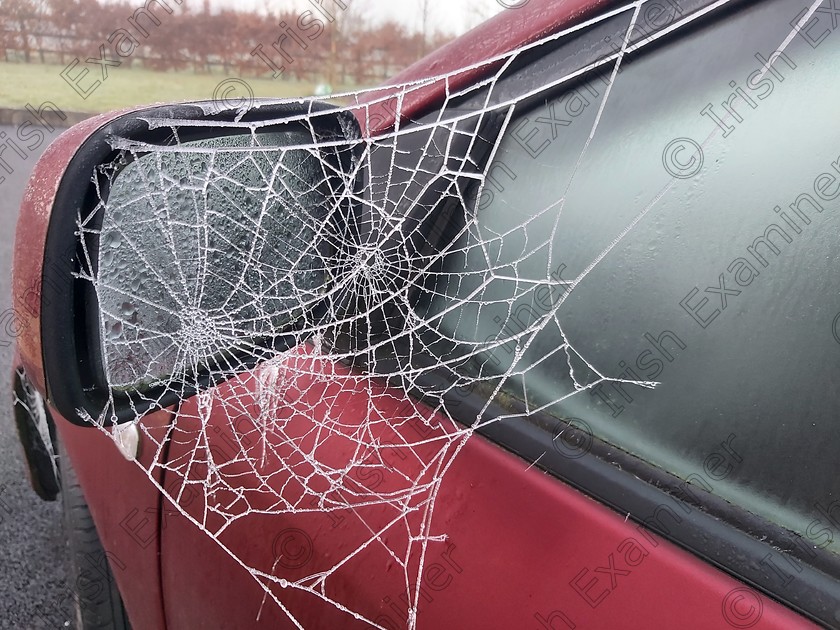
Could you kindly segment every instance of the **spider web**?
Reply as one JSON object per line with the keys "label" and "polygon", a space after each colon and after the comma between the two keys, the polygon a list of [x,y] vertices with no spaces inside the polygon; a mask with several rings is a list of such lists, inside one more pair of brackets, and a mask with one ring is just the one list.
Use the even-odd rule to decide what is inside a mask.
{"label": "spider web", "polygon": [[[77,217],[84,253],[79,276],[93,287],[101,309],[99,322],[105,377],[113,392],[140,389],[136,423],[155,463],[144,470],[170,503],[243,566],[296,627],[304,627],[287,600],[289,591],[302,591],[373,627],[384,628],[370,611],[352,610],[350,595],[331,586],[337,573],[353,570],[367,554],[384,552],[400,575],[407,603],[406,627],[416,628],[421,605],[421,582],[428,555],[447,535],[433,527],[436,499],[446,474],[474,432],[488,422],[527,417],[610,381],[652,388],[656,383],[616,378],[585,358],[565,332],[560,310],[570,295],[676,184],[675,178],[569,280],[558,279],[551,270],[563,256],[553,248],[567,201],[606,111],[627,56],[731,1],[721,0],[700,8],[650,35],[637,27],[645,1],[631,3],[517,50],[450,73],[382,89],[336,95],[337,109],[324,111],[308,100],[308,113],[248,123],[245,108],[234,122],[148,119],[150,128],[171,132],[164,145],[113,138],[119,157],[96,175],[100,204]],[[520,106],[595,72],[603,74],[606,86],[562,194],[544,208],[531,208],[498,232],[483,223],[481,201],[490,184],[490,168]],[[321,515],[352,515],[358,527],[342,544],[343,554],[302,567],[279,554],[270,567],[236,553],[229,534],[247,520],[282,516],[292,523]],[[591,63],[511,97],[501,91],[502,80],[531,50],[563,41],[609,20],[620,22],[621,44]],[[530,400],[524,384],[537,365],[560,360],[568,387],[551,400]],[[401,116],[405,102],[442,84],[446,96],[437,111],[409,123]],[[541,286],[554,295],[551,306],[514,331],[505,325]],[[177,417],[164,438],[138,423],[145,409],[169,408],[176,393]],[[359,137],[322,133],[322,120],[339,112],[350,113],[363,122]],[[446,399],[468,390],[486,401],[470,418],[455,418]],[[521,404],[516,410],[487,417],[492,401],[512,390]],[[468,334],[487,313],[495,314],[499,332],[484,340]],[[180,140],[184,130],[205,127],[230,134],[219,140]],[[393,108],[397,124],[386,132],[375,132],[371,122],[385,106]],[[531,349],[536,338],[548,330],[560,343],[538,358]],[[116,405],[113,399],[98,418],[86,418],[118,440],[122,429],[104,428]],[[231,437],[224,457],[212,447],[221,420]],[[547,261],[544,277],[523,272],[523,264],[537,256]],[[477,70],[486,77],[460,90],[458,78]],[[198,494],[201,510],[188,510],[186,496]],[[493,362],[501,349],[514,347],[510,360]],[[166,454],[173,443],[189,445],[173,458]],[[284,139],[275,131],[291,124],[297,131]],[[373,488],[361,481],[373,475],[381,481]],[[444,373],[431,387],[428,375]],[[99,239],[98,251],[88,246],[92,237]],[[798,27],[820,6],[816,2]],[[488,290],[502,282],[506,292]],[[549,230],[527,229],[538,222]],[[397,396],[399,390],[423,396]]]}

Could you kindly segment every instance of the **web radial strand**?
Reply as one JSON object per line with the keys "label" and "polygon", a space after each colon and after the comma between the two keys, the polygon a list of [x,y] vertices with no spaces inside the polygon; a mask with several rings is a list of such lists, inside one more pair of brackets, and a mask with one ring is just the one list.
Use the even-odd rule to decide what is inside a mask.
{"label": "web radial strand", "polygon": [[[260,122],[219,122],[149,119],[149,127],[171,131],[172,142],[161,146],[114,137],[115,161],[100,168],[94,180],[100,204],[79,214],[80,277],[92,286],[99,304],[104,376],[114,397],[93,423],[101,426],[123,391],[139,391],[134,403],[163,409],[174,392],[178,401],[175,422],[163,436],[136,420],[155,459],[143,469],[169,502],[168,509],[201,528],[265,590],[264,608],[274,606],[302,629],[299,593],[317,600],[377,629],[374,610],[356,610],[334,583],[387,557],[408,603],[403,624],[412,629],[422,617],[422,580],[428,559],[448,538],[434,526],[435,503],[447,473],[477,429],[498,421],[543,413],[606,382],[652,387],[656,384],[619,376],[580,353],[563,325],[566,298],[658,203],[658,198],[616,233],[610,246],[592,256],[571,279],[551,273],[568,254],[554,248],[578,171],[610,111],[627,56],[704,14],[689,14],[661,33],[641,37],[635,26],[646,2],[635,2],[487,62],[397,87],[338,95],[338,109]],[[496,184],[491,170],[520,107],[591,72],[606,72],[608,83],[566,184],[546,206],[525,208],[502,224],[488,222],[481,203]],[[620,21],[621,46],[593,63],[512,97],[498,88],[524,54],[610,20]],[[242,555],[235,537],[268,517],[305,536],[264,563]],[[320,118],[344,110],[358,115],[363,122],[361,139],[313,141]],[[402,106],[424,90],[445,85],[445,99],[437,111],[410,122],[402,117]],[[533,396],[529,383],[537,367],[549,363],[562,374],[563,385],[550,400]],[[325,523],[344,523],[322,537],[343,536],[341,557],[304,554]],[[541,287],[554,297],[546,309],[519,315]],[[396,127],[376,134],[370,120],[391,105]],[[224,132],[225,141],[183,140],[201,126]],[[310,127],[296,139],[277,141],[277,127],[296,123]],[[469,394],[485,401],[468,416],[451,404]],[[452,89],[466,72],[485,68],[485,78],[463,89]],[[504,413],[488,416],[492,403],[512,397],[519,402]],[[346,170],[337,167],[336,152],[351,151],[355,158]],[[539,350],[546,334],[558,341],[548,350]],[[544,273],[533,274],[534,260],[542,260]],[[495,333],[486,335],[487,321],[496,323]]]}

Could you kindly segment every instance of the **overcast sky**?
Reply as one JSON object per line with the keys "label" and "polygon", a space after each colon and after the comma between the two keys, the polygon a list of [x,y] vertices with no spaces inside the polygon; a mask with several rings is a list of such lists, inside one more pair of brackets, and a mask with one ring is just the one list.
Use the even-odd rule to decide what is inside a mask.
{"label": "overcast sky", "polygon": [[[503,9],[498,0],[424,0],[428,7],[430,25],[432,29],[456,33],[462,33]],[[420,30],[423,0],[344,0],[348,11],[360,12],[373,21],[392,19],[400,22],[410,29]],[[308,0],[210,0],[211,8],[240,8],[244,10],[273,11],[288,9],[303,11],[313,7]],[[187,0],[194,10],[200,10],[204,0]],[[322,0],[325,7],[338,7],[334,0]]]}

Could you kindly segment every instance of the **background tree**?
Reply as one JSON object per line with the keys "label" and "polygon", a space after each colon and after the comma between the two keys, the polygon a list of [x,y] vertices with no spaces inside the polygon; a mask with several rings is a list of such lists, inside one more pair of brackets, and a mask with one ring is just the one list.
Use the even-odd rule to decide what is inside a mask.
{"label": "background tree", "polygon": [[17,50],[22,50],[26,64],[31,62],[31,30],[36,21],[37,13],[37,8],[34,0],[4,0],[0,8],[0,12],[2,16],[5,28],[16,34],[16,38],[9,38],[11,42],[16,39],[19,43]]}
{"label": "background tree", "polygon": [[[378,83],[450,38],[434,29],[433,0],[420,0],[420,25],[411,34],[403,24],[392,21],[374,22],[369,0],[354,0],[345,11],[332,7],[332,22],[317,13],[313,15],[322,21],[319,30],[301,30],[299,23],[304,4],[291,9],[288,0],[265,0],[262,11],[212,10],[210,0],[160,0],[174,11],[169,13],[157,2],[150,11],[156,19],[140,21],[146,31],[138,31],[128,20],[142,4],[131,0],[0,0],[0,43],[7,61],[21,60],[66,64],[76,58],[84,62],[100,55],[100,46],[105,46],[107,57],[120,60],[120,67],[111,67],[110,72],[120,72],[133,64],[159,70],[191,68],[193,72],[269,76],[275,75],[266,63],[250,54],[258,45],[278,68],[286,66],[279,80],[294,79],[316,83],[328,83],[339,90],[348,80],[360,85]],[[138,46],[120,57],[113,43],[125,41],[111,37],[120,28],[135,37]],[[285,35],[282,54],[272,45]]]}
{"label": "background tree", "polygon": [[427,48],[430,35],[429,31],[430,17],[430,12],[432,11],[431,0],[420,0],[419,8],[420,10],[421,25],[420,30],[421,40],[421,44],[419,52],[419,57],[424,57],[427,53]]}

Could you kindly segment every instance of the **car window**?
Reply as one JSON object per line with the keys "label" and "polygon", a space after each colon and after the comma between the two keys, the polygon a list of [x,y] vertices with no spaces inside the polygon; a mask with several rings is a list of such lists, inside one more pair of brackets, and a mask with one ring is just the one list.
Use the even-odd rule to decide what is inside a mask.
{"label": "car window", "polygon": [[474,213],[459,227],[441,269],[435,270],[417,312],[445,338],[457,343],[447,360],[488,383],[488,393],[524,402],[526,409],[580,422],[600,438],[727,501],[799,534],[811,547],[840,551],[836,414],[840,398],[837,375],[840,353],[831,324],[840,306],[840,287],[834,271],[840,190],[840,144],[834,116],[840,37],[832,33],[831,17],[782,2],[766,2],[699,27],[644,54],[628,57],[616,77],[601,73],[516,112],[496,150]]}

